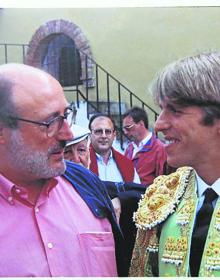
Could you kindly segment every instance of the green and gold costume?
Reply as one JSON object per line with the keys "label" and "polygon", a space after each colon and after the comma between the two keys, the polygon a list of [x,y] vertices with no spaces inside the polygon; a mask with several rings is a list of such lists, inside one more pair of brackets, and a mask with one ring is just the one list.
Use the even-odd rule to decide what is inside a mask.
{"label": "green and gold costume", "polygon": [[[152,185],[148,187],[144,196],[140,202],[139,207],[134,216],[138,231],[131,264],[130,275],[134,277],[141,276],[158,276],[162,277],[171,276],[190,276],[189,262],[189,258],[192,234],[198,200],[196,192],[196,182],[195,173],[193,169],[189,167],[181,167],[176,172],[167,176],[163,175],[155,179]],[[199,276],[220,276],[220,199],[218,199],[212,218],[204,250],[200,268]]]}

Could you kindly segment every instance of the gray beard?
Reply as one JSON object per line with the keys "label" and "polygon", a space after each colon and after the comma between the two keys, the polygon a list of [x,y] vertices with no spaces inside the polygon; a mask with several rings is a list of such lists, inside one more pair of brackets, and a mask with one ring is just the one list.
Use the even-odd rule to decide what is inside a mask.
{"label": "gray beard", "polygon": [[45,152],[35,151],[27,145],[24,141],[21,134],[18,130],[13,130],[10,140],[7,140],[11,142],[9,146],[9,155],[10,161],[16,170],[20,170],[35,176],[40,179],[46,179],[62,175],[65,172],[66,166],[64,159],[60,162],[60,166],[56,167],[50,166],[49,157],[50,155],[55,149],[60,148],[60,145],[56,145],[56,147],[52,147],[48,149],[47,153]]}

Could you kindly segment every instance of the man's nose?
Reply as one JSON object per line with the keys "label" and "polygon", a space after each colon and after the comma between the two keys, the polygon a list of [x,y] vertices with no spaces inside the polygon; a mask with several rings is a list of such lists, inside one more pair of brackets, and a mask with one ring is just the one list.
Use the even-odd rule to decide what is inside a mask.
{"label": "man's nose", "polygon": [[63,140],[67,141],[72,140],[74,136],[68,123],[67,120],[64,120],[63,124],[60,130],[59,129],[58,137]]}
{"label": "man's nose", "polygon": [[76,153],[74,153],[73,157],[73,161],[76,163],[81,163],[81,160],[79,155],[76,151]]}
{"label": "man's nose", "polygon": [[156,133],[167,129],[169,126],[169,122],[165,115],[164,111],[162,110],[157,119],[154,126],[154,129]]}

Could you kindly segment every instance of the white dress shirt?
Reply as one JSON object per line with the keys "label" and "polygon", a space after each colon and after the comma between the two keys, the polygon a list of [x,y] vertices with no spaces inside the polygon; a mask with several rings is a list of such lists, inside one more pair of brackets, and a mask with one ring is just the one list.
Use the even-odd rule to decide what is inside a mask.
{"label": "white dress shirt", "polygon": [[[196,174],[197,192],[199,200],[198,202],[197,211],[198,212],[202,205],[205,197],[204,194],[204,193],[207,188],[211,188],[216,192],[219,197],[220,195],[220,178],[219,178],[211,185],[206,184],[198,174],[196,172]],[[215,199],[213,202],[213,206],[215,205],[216,201]]]}
{"label": "white dress shirt", "polygon": [[136,143],[132,142],[133,148],[134,146],[132,157],[133,158],[137,152],[141,150],[144,145],[150,140],[152,136],[152,132],[151,132],[146,136],[148,137],[146,137],[140,142],[138,146],[137,147]]}
{"label": "white dress shirt", "polygon": [[[104,163],[103,158],[102,156],[96,153],[97,158],[98,170],[99,174],[99,178],[104,181],[118,182],[122,182],[124,181],[121,174],[113,157],[112,151],[111,151],[107,164]],[[140,179],[135,169],[134,179],[133,182],[136,183],[140,184]]]}

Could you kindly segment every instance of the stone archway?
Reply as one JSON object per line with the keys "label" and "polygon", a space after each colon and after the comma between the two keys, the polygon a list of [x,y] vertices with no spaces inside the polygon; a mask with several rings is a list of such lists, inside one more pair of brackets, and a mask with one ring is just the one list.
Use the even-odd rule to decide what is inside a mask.
{"label": "stone archway", "polygon": [[[29,43],[29,45],[25,59],[25,63],[32,66],[40,68],[41,66],[41,58],[40,47],[42,43],[46,41],[50,36],[58,34],[64,34],[71,38],[75,43],[77,49],[79,50],[81,63],[82,75],[81,79],[82,79],[84,84],[86,84],[86,77],[87,79],[87,86],[92,87],[94,86],[94,64],[92,58],[92,53],[87,39],[80,28],[75,24],[66,20],[61,19],[49,21],[39,27],[39,28],[32,37]],[[86,72],[86,66],[87,68],[87,75]],[[87,56],[87,62],[85,61]]]}

